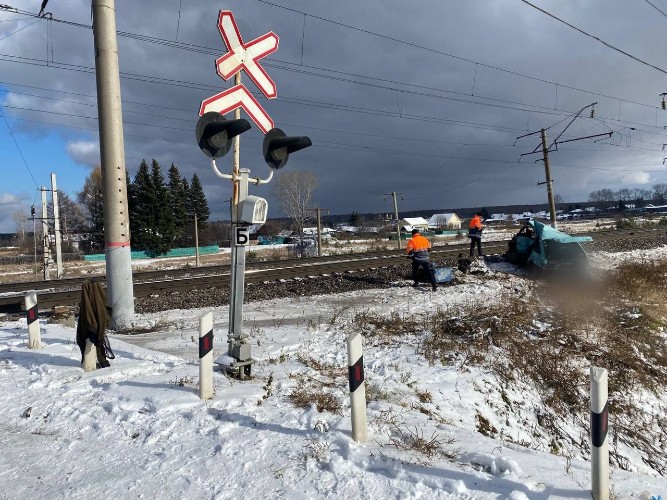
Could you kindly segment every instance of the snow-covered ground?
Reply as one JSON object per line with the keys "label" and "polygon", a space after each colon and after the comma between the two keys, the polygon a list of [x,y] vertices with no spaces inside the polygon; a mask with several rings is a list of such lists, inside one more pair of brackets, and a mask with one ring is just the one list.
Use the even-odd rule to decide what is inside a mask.
{"label": "snow-covered ground", "polygon": [[[225,351],[228,309],[177,310],[138,316],[137,327],[152,327],[154,332],[130,336],[110,335],[116,358],[109,368],[83,373],[73,325],[41,322],[43,348],[28,350],[26,320],[0,320],[0,499],[49,498],[155,498],[166,499],[233,498],[360,498],[525,499],[590,498],[590,463],[550,453],[547,447],[512,444],[532,438],[513,413],[501,419],[493,409],[510,402],[529,419],[536,396],[530,386],[506,388],[491,374],[472,366],[431,365],[418,355],[414,337],[388,342],[366,342],[364,360],[369,397],[369,443],[359,445],[352,440],[347,382],[346,336],[355,328],[355,315],[396,313],[404,318],[454,306],[472,307],[481,300],[492,301],[526,286],[520,275],[499,272],[493,281],[469,276],[464,283],[434,292],[402,286],[387,289],[245,304],[245,330],[252,338],[253,357],[257,359],[252,380],[236,381],[215,372],[215,399],[205,402],[198,399],[197,326],[200,314],[213,311],[216,355]],[[616,498],[649,498],[667,494],[667,481],[637,462],[630,473],[613,467],[611,481]],[[299,386],[316,394],[326,393],[341,404],[339,410],[319,412],[315,405],[299,409],[289,399]],[[600,268],[612,261],[667,258],[667,247],[635,253],[591,256],[591,261]],[[480,415],[501,432],[493,439],[479,432]],[[416,438],[431,444],[429,453],[414,451]]]}

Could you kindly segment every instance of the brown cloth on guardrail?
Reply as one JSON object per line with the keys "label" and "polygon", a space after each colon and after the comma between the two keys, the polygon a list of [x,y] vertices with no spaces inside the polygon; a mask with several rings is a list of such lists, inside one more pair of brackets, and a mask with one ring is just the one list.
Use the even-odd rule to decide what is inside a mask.
{"label": "brown cloth on guardrail", "polygon": [[105,332],[110,322],[110,308],[107,307],[106,296],[106,292],[101,283],[88,279],[83,282],[76,339],[82,355],[82,362],[87,339],[90,339],[92,343],[96,346],[97,354],[97,361],[100,367],[108,367],[107,352],[111,354],[109,356],[112,360],[115,356],[109,347]]}

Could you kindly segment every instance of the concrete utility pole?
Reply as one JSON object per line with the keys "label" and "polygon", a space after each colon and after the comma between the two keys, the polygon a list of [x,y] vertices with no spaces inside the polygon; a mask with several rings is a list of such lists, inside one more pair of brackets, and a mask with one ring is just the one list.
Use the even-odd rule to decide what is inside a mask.
{"label": "concrete utility pole", "polygon": [[108,306],[112,307],[111,328],[118,329],[130,326],[134,313],[134,302],[131,263],[130,235],[126,179],[121,100],[114,0],[92,0],[93,28],[94,38],[101,162],[104,190],[104,223]]}
{"label": "concrete utility pole", "polygon": [[543,158],[545,169],[546,181],[551,225],[555,230],[557,228],[555,204],[554,199],[550,167],[549,163],[548,148],[545,129],[541,129],[541,134]]}
{"label": "concrete utility pole", "polygon": [[400,222],[398,213],[397,200],[397,196],[401,196],[403,200],[403,193],[390,192],[392,193],[385,193],[384,197],[388,196],[392,196],[393,198],[394,209],[394,213],[396,221],[397,243],[399,249],[403,248],[402,247],[401,241],[400,226]]}
{"label": "concrete utility pole", "polygon": [[42,186],[41,189],[42,215],[41,219],[42,223],[42,236],[43,258],[43,280],[50,280],[49,262],[50,258],[49,243],[49,230],[48,223],[47,200],[47,191],[46,187]]}
{"label": "concrete utility pole", "polygon": [[56,182],[56,174],[51,172],[52,197],[54,224],[55,242],[57,273],[57,278],[61,279],[63,276],[62,247],[61,243],[62,237],[60,227],[59,207],[58,198],[58,194]]}
{"label": "concrete utility pole", "polygon": [[319,207],[315,208],[305,209],[311,211],[316,211],[317,225],[318,250],[318,257],[321,257],[322,253],[321,252],[322,243],[321,216],[321,210],[325,210],[329,213],[330,209],[326,208],[323,209]]}

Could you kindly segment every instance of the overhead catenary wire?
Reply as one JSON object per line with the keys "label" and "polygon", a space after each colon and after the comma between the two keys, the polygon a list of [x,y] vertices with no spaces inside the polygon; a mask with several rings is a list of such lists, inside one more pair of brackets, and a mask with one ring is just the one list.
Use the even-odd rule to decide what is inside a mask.
{"label": "overhead catenary wire", "polygon": [[[465,122],[458,120],[451,120],[435,117],[402,113],[387,110],[363,108],[362,107],[295,98],[283,96],[281,101],[315,107],[355,112],[380,116],[393,117],[428,122],[432,122],[474,128],[493,130],[501,132],[521,132],[522,128],[495,126],[471,122]],[[123,79],[189,88],[217,91],[219,87],[211,85],[139,74],[124,72],[120,74]],[[94,68],[85,66],[60,63],[53,63],[50,67],[93,74]],[[0,54],[0,59],[4,56],[10,57],[12,62],[17,62],[41,66],[46,62],[42,58],[27,58],[19,56],[9,56],[5,54]],[[633,122],[620,122],[624,124]],[[258,92],[253,92],[258,95]],[[640,125],[649,126],[644,124]]]}
{"label": "overhead catenary wire", "polygon": [[[321,103],[320,101],[320,104],[336,105],[333,103]],[[638,104],[644,106],[648,106],[648,105],[641,103],[635,103],[633,104]],[[537,112],[536,110],[530,109],[529,112]],[[437,89],[439,90],[438,91],[448,92],[449,91]],[[625,102],[631,102],[633,101],[622,100]],[[581,90],[584,92],[591,93],[591,92]],[[214,49],[218,52],[219,52],[219,49]],[[410,84],[401,83],[401,84],[408,85]],[[641,125],[649,126],[650,125],[644,124]],[[329,70],[323,69],[327,71],[331,71],[333,70]],[[294,64],[292,63],[284,63],[287,64]],[[522,110],[517,109],[517,111],[521,111]],[[371,77],[364,77],[367,78],[373,78]],[[304,20],[306,16],[304,14]],[[163,81],[166,81],[166,79],[163,79]],[[567,87],[568,86],[562,85],[565,87]],[[469,101],[463,101],[466,102],[471,102]],[[145,125],[143,124],[137,124],[140,125]],[[531,106],[529,105],[524,105],[526,106]],[[161,82],[159,83],[164,83],[162,82]],[[353,82],[351,83],[356,83],[354,82]],[[497,101],[502,101],[500,100],[499,100]],[[595,94],[594,92],[593,94]],[[316,102],[315,100],[314,102]],[[521,104],[523,105],[525,104]],[[552,112],[551,114],[553,114]],[[649,133],[651,133],[650,131]],[[363,78],[363,75],[362,76]],[[311,103],[312,105],[312,102]]]}
{"label": "overhead catenary wire", "polygon": [[0,113],[5,123],[20,156],[32,180],[35,185],[35,187],[39,189],[39,186],[28,164],[15,136],[3,110],[3,106],[0,106]]}
{"label": "overhead catenary wire", "polygon": [[[433,52],[474,64],[476,68],[480,66],[526,78],[536,81],[618,101],[658,110],[657,106],[652,105],[588,90],[565,84],[509,70],[498,66],[490,65],[477,61],[409,42],[393,37],[318,16],[263,0],[257,0],[269,5],[286,9],[316,19],[336,24],[340,26],[408,45],[416,48]],[[546,110],[552,109],[545,106],[534,105],[505,100],[445,89],[441,89],[409,83],[363,75],[313,66],[307,66],[266,57],[264,64],[269,67],[308,74],[319,77],[337,80],[338,78],[328,75],[305,72],[297,68],[301,66],[317,70],[340,74],[428,90],[484,99]],[[181,42],[141,34],[122,31],[117,31],[118,36],[120,36],[174,48],[212,55],[219,55],[220,49],[216,48]],[[50,18],[48,20],[82,28],[91,29],[91,25],[55,18]],[[277,64],[285,64],[297,66],[296,68],[285,68]],[[565,114],[571,114],[571,110],[553,110]],[[463,101],[481,105],[491,105],[483,102]],[[367,82],[349,80],[350,83],[367,84]],[[447,99],[449,97],[444,96],[428,95],[432,97]],[[408,90],[392,88],[384,86],[388,90]],[[36,16],[26,11],[19,11],[29,15]]]}
{"label": "overhead catenary wire", "polygon": [[[662,73],[667,75],[667,70],[646,61],[623,50],[608,42],[577,27],[557,16],[526,0],[518,0],[555,20],[586,36],[595,40],[607,47],[617,52],[630,58],[639,63],[652,68]],[[262,1],[264,0],[257,0]]]}
{"label": "overhead catenary wire", "polygon": [[667,17],[667,13],[658,7],[653,3],[649,0],[644,0],[644,1],[660,13],[664,16]]}

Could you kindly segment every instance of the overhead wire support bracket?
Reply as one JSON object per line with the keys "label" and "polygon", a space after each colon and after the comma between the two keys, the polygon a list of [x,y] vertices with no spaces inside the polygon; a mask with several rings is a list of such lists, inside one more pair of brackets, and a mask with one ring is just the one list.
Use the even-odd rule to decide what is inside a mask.
{"label": "overhead wire support bracket", "polygon": [[556,144],[560,144],[582,140],[607,136],[605,137],[611,138],[614,132],[610,131],[611,132],[608,132],[586,136],[562,141],[555,141]]}
{"label": "overhead wire support bracket", "polygon": [[554,140],[551,146],[555,146],[555,147],[557,151],[557,146],[558,140],[579,116],[583,111],[598,104],[599,103],[595,102],[594,103],[587,105],[583,107],[575,114],[567,125]]}

